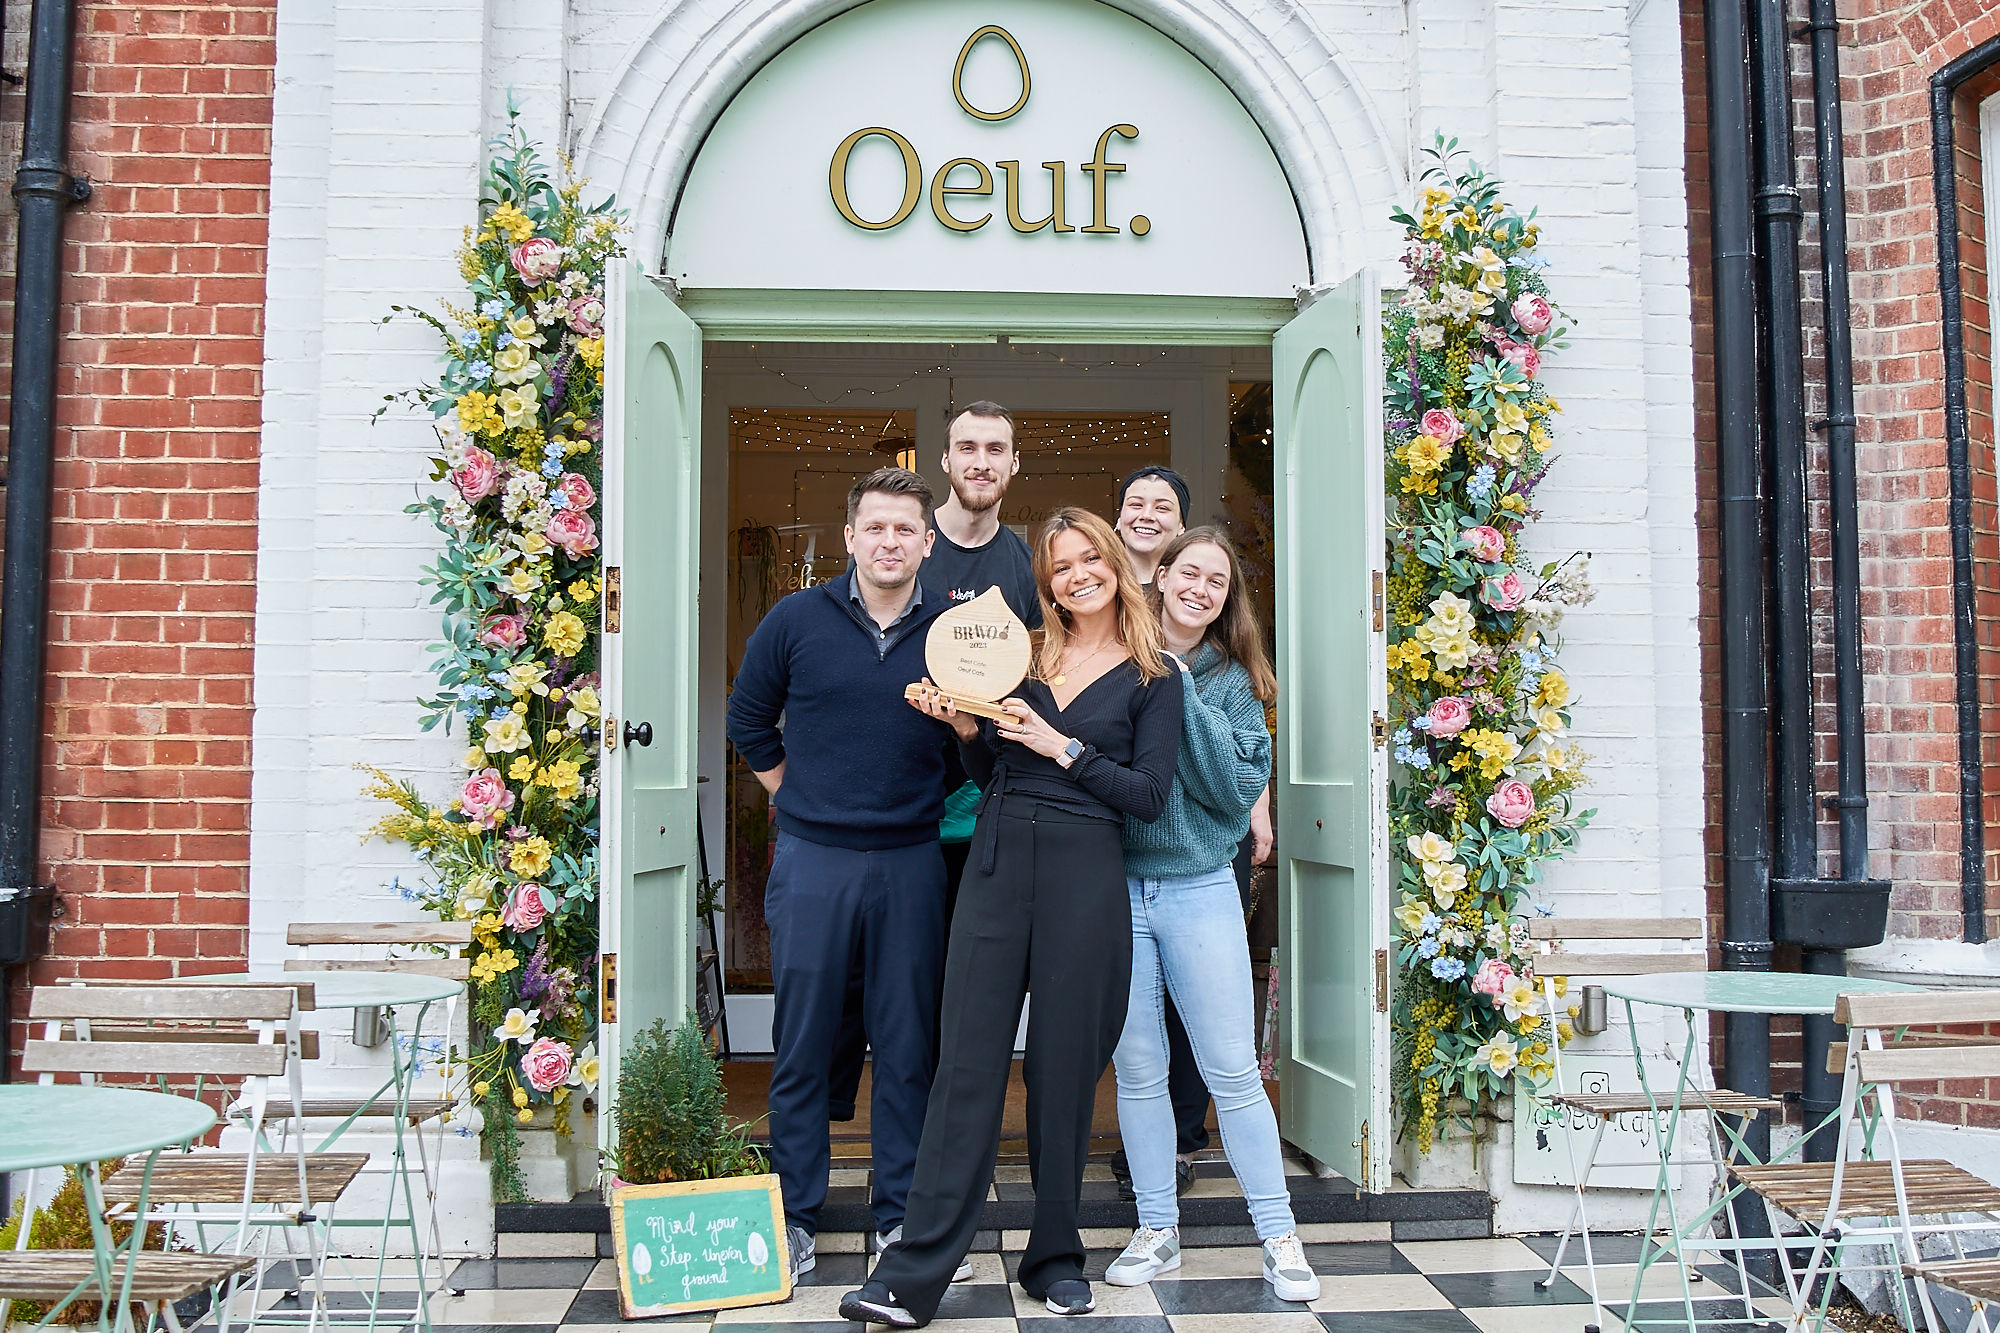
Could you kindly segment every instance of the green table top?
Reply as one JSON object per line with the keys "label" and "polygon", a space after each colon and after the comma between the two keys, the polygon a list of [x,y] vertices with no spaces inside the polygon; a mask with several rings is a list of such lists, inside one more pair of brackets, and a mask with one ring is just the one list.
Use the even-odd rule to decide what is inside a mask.
{"label": "green table top", "polygon": [[214,1110],[192,1099],[158,1092],[97,1086],[22,1084],[0,1085],[0,1173],[104,1160],[186,1142],[212,1128],[217,1118]]}
{"label": "green table top", "polygon": [[1898,982],[1836,975],[1723,971],[1644,974],[1604,981],[1606,995],[1638,1003],[1707,1011],[1799,1015],[1832,1015],[1838,995],[1853,993],[1913,992],[1924,988]]}
{"label": "green table top", "polygon": [[311,982],[314,987],[314,1004],[320,1010],[414,1004],[445,999],[464,990],[464,982],[417,973],[381,972],[358,970],[324,971],[288,971],[271,970],[182,979],[192,984],[205,979],[220,984],[251,982]]}

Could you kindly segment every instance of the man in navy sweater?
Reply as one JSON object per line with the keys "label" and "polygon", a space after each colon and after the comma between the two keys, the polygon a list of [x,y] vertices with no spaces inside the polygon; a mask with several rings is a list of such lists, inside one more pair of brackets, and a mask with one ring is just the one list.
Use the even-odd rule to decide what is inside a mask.
{"label": "man in navy sweater", "polygon": [[876,1224],[882,1234],[901,1227],[934,1066],[935,1020],[946,940],[944,867],[938,829],[946,786],[946,727],[905,702],[904,687],[924,677],[926,631],[947,602],[925,597],[917,572],[931,545],[932,492],[921,476],[901,468],[881,468],[858,481],[848,494],[845,539],[854,566],[839,578],[781,599],[750,636],[728,707],[728,737],[775,800],[779,833],[766,891],[775,993],[774,1062],[769,1098],[773,1166],[781,1178],[795,1275],[813,1270],[817,1216],[826,1196],[829,1162],[829,1065],[851,967],[864,974],[863,1017],[874,1054],[871,1128]]}

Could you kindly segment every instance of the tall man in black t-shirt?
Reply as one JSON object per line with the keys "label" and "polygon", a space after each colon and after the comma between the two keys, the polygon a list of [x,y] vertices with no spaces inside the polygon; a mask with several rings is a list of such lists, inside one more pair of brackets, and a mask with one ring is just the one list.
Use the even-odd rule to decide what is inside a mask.
{"label": "tall man in black t-shirt", "polygon": [[[952,494],[934,511],[934,544],[919,573],[926,597],[952,604],[968,601],[997,586],[1016,615],[1031,629],[1041,625],[1041,610],[1027,544],[1001,521],[1001,502],[1020,466],[1011,413],[998,403],[979,400],[958,411],[949,422],[943,464]],[[830,1095],[832,1115],[836,1120],[852,1118],[867,1043],[856,990],[851,991],[833,1056]],[[978,791],[969,781],[948,796],[940,833],[946,868],[946,921],[948,926],[972,836]]]}

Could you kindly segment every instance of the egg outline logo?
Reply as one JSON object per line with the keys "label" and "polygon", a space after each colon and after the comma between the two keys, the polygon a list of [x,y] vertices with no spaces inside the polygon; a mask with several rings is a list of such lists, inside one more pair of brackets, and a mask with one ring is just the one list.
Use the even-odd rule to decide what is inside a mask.
{"label": "egg outline logo", "polygon": [[[976,30],[963,45],[954,66],[952,78],[952,90],[957,103],[967,114],[988,122],[1004,121],[1019,113],[1028,102],[1032,86],[1029,65],[1023,49],[1011,33],[997,25],[986,25]],[[997,36],[1007,44],[1016,60],[1021,79],[1021,91],[1017,100],[1005,110],[997,113],[984,111],[973,105],[963,89],[963,72],[968,59],[977,43],[988,36]]]}
{"label": "egg outline logo", "polygon": [[752,1230],[746,1243],[746,1256],[754,1272],[762,1274],[770,1262],[770,1254],[768,1245],[761,1231]]}
{"label": "egg outline logo", "polygon": [[635,1276],[642,1279],[647,1277],[653,1266],[649,1248],[643,1241],[633,1245],[631,1267]]}

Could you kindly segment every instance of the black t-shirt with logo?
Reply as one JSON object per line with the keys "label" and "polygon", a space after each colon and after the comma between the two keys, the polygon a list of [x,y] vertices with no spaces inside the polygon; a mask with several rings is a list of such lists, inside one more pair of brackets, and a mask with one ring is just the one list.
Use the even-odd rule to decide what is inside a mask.
{"label": "black t-shirt with logo", "polygon": [[1002,526],[992,539],[979,548],[960,547],[940,529],[936,529],[933,549],[920,568],[920,577],[927,595],[937,595],[954,604],[969,601],[991,588],[998,587],[1010,607],[1030,629],[1040,628],[1042,617],[1032,569],[1032,559],[1026,544],[1012,529]]}

